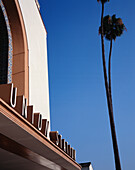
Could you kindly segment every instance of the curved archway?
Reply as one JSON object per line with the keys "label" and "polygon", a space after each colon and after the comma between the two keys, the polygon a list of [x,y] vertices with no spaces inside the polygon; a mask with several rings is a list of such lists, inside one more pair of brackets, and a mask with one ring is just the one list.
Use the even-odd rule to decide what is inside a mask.
{"label": "curved archway", "polygon": [[2,3],[0,0],[0,84],[6,84],[8,80],[8,57],[9,45],[8,34],[7,27],[5,19],[3,10],[5,9],[3,8],[2,7]]}
{"label": "curved archway", "polygon": [[24,95],[29,101],[29,87],[28,89],[29,81],[29,77],[28,58],[28,47],[27,38],[26,34],[25,27],[22,14],[19,5],[18,0],[6,1],[8,0],[4,0],[2,1],[6,10],[7,15],[9,20],[12,36],[13,52],[13,57],[12,62],[13,60],[12,71],[12,82],[18,89],[18,95]]}

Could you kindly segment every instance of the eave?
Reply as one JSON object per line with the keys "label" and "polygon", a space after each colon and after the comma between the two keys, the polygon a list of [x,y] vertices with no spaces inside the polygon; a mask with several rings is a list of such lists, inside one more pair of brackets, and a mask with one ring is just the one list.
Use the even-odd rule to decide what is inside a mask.
{"label": "eave", "polygon": [[[4,161],[0,161],[0,167],[4,167],[4,169],[8,169],[10,165],[10,169],[30,169],[27,167],[32,167],[33,170],[38,170],[42,169],[46,170],[50,169],[59,170],[65,170],[63,169],[72,170],[80,170],[81,168],[82,167],[67,154],[44,135],[30,123],[18,113],[11,107],[7,104],[0,98],[0,152],[0,159]],[[17,148],[21,148],[19,149],[19,153]],[[20,161],[21,163],[23,166],[20,165]],[[26,166],[25,168],[23,167]]]}

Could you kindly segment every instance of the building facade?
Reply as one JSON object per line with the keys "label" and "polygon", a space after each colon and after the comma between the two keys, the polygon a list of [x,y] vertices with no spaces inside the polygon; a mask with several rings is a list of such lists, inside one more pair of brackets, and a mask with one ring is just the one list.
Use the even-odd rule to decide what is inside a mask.
{"label": "building facade", "polygon": [[[1,28],[4,31],[1,31],[3,39],[0,45],[5,44],[2,48],[7,48],[0,51],[7,52],[10,47],[11,49],[9,54],[5,54],[3,66],[5,69],[1,73],[1,77],[4,76],[5,78],[2,83],[13,83],[18,89],[18,95],[24,95],[24,96],[29,104],[34,106],[34,111],[41,112],[42,116],[50,122],[49,98],[48,74],[47,51],[47,33],[43,22],[40,13],[39,8],[34,0],[25,1],[21,0],[18,0],[16,4],[18,5],[18,10],[20,11],[16,11],[11,7],[14,5],[14,1],[9,2],[3,1],[11,11],[6,11],[6,10],[1,0],[1,16],[5,15],[1,21],[3,24]],[[7,40],[11,39],[11,45]],[[8,64],[11,67],[6,70]],[[10,21],[7,19],[10,14]],[[6,21],[4,22],[3,21],[6,16]],[[3,43],[3,40],[7,41],[6,43]],[[9,31],[6,30],[6,27],[8,27]],[[7,73],[8,70],[8,75]],[[14,14],[13,11],[14,10]]]}
{"label": "building facade", "polygon": [[82,167],[75,161],[76,157],[76,152],[62,137],[57,131],[52,132],[50,128],[49,90],[48,75],[47,48],[47,33],[40,12],[40,6],[37,0],[0,0],[0,159],[2,160],[0,163],[0,169],[4,170],[9,169],[20,169],[25,170],[29,169],[38,170],[78,170]]}
{"label": "building facade", "polygon": [[80,163],[81,167],[82,165],[82,170],[93,170],[93,168],[91,162],[86,162],[88,163]]}

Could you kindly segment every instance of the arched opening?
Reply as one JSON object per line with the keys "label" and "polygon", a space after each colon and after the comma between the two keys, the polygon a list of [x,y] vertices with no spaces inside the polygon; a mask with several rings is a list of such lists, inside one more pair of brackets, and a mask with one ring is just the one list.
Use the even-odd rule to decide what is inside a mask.
{"label": "arched opening", "polygon": [[28,58],[28,46],[26,32],[22,14],[21,11],[18,0],[2,0],[10,25],[11,32],[12,36],[12,42],[13,46],[12,57],[12,78],[11,82],[17,87],[17,94],[20,95],[24,95],[28,100],[29,102],[29,77]]}
{"label": "arched opening", "polygon": [[2,8],[0,5],[0,84],[6,84],[8,81],[8,51],[9,47],[8,34],[7,27],[5,19]]}

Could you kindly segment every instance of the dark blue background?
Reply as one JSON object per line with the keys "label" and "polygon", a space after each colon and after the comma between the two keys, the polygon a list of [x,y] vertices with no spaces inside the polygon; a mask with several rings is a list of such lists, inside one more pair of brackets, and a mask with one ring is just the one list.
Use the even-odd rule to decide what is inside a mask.
{"label": "dark blue background", "polygon": [[[80,162],[91,161],[95,170],[114,170],[114,163],[112,145],[106,100],[102,69],[101,50],[100,37],[98,34],[98,28],[100,24],[101,4],[98,4],[96,0],[39,0],[41,7],[41,12],[48,34],[48,52],[49,72],[50,94],[51,120],[51,124],[52,130],[58,130],[61,135],[77,150],[77,161]],[[105,9],[105,13],[111,15],[116,13],[117,17],[121,17],[127,28],[127,32],[124,33],[121,38],[117,38],[116,42],[113,43],[112,64],[112,80],[113,96],[114,110],[117,132],[121,160],[123,170],[134,170],[135,154],[135,73],[135,3],[133,0],[129,1],[125,0],[111,0],[110,3],[107,3]],[[109,42],[105,42],[107,55],[108,53]]]}

